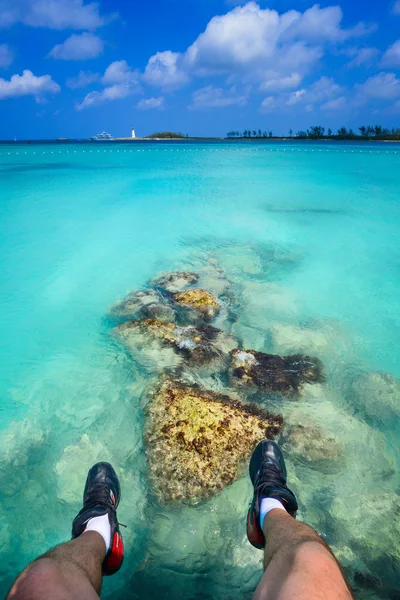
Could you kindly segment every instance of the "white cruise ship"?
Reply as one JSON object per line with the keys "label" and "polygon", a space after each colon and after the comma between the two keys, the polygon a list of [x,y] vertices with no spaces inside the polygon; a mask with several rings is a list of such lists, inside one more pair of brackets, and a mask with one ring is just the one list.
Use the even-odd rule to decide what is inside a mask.
{"label": "white cruise ship", "polygon": [[96,135],[90,138],[91,141],[113,141],[114,139],[114,137],[110,134],[106,132],[102,132],[102,133]]}

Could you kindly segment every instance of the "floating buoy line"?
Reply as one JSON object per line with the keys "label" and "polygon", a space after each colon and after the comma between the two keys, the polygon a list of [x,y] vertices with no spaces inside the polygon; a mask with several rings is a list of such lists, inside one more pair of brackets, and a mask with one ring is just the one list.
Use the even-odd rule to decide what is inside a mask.
{"label": "floating buoy line", "polygon": [[42,150],[32,150],[26,151],[22,150],[14,151],[0,151],[0,157],[15,156],[32,156],[53,155],[96,154],[110,153],[119,154],[154,152],[217,152],[222,153],[226,152],[247,153],[296,153],[300,152],[307,153],[327,153],[382,154],[400,154],[400,150],[366,149],[344,149],[326,148],[322,149],[316,148],[181,148],[177,147],[175,148],[147,148],[125,149],[84,149]]}

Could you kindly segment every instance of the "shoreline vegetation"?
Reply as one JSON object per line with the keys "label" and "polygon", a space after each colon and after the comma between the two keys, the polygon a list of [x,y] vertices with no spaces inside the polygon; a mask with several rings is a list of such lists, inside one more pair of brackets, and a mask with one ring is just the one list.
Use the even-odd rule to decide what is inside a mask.
{"label": "shoreline vegetation", "polygon": [[[257,141],[261,140],[278,141],[359,141],[400,142],[400,128],[389,129],[379,125],[373,126],[360,126],[357,133],[343,126],[334,132],[329,127],[326,131],[323,126],[312,126],[305,131],[300,130],[296,133],[289,129],[288,135],[274,135],[272,131],[253,130],[247,129],[242,132],[235,130],[228,132],[225,137],[209,136],[191,136],[177,132],[166,131],[154,133],[144,137],[118,137],[103,143],[124,142],[163,141],[245,141]],[[0,140],[0,143],[9,143],[56,142],[63,143],[94,142],[90,139],[76,139],[61,137],[56,139],[42,140]]]}
{"label": "shoreline vegetation", "polygon": [[378,125],[372,126],[360,126],[358,129],[359,133],[355,133],[352,129],[348,129],[344,127],[339,128],[335,134],[329,127],[326,131],[323,126],[312,126],[305,131],[301,130],[294,134],[291,129],[288,136],[274,136],[272,131],[267,132],[260,129],[256,130],[232,131],[227,133],[226,139],[275,139],[320,140],[354,140],[377,141],[400,141],[400,128],[395,128],[389,129]]}

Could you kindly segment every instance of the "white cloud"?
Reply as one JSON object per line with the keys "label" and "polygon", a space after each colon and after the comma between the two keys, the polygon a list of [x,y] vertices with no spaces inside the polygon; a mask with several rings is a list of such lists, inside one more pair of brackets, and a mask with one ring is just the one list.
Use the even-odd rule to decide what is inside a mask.
{"label": "white cloud", "polygon": [[344,110],[348,102],[346,97],[341,95],[338,99],[331,100],[322,105],[321,108],[326,111],[339,111]]}
{"label": "white cloud", "polygon": [[96,105],[102,104],[107,101],[110,101],[125,98],[129,96],[133,93],[131,87],[127,84],[114,84],[114,85],[107,87],[100,92],[96,91],[93,91],[86,95],[86,96],[82,102],[76,106],[76,110],[80,111],[85,108]]}
{"label": "white cloud", "polygon": [[297,87],[301,83],[302,77],[297,73],[292,73],[291,75],[284,77],[275,79],[271,78],[261,84],[260,89],[263,90],[267,90],[273,92],[283,91],[292,88]]}
{"label": "white cloud", "polygon": [[111,63],[101,79],[102,84],[107,86],[101,91],[93,91],[87,94],[81,103],[78,103],[75,108],[79,111],[86,108],[102,104],[105,102],[125,98],[141,91],[141,89],[138,81],[139,77],[139,73],[130,69],[126,61],[122,60]]}
{"label": "white cloud", "polygon": [[0,44],[0,68],[7,68],[13,62],[14,56],[13,52],[11,50],[8,45],[9,44]]}
{"label": "white cloud", "polygon": [[400,0],[398,0],[394,3],[392,11],[394,15],[400,15]]}
{"label": "white cloud", "polygon": [[85,60],[95,58],[103,52],[104,46],[102,39],[91,33],[85,32],[79,35],[74,34],[67,38],[62,44],[58,44],[53,47],[48,56],[54,59],[67,60]]}
{"label": "white cloud", "polygon": [[164,107],[164,97],[160,96],[161,97],[154,97],[140,100],[137,105],[137,108],[141,110],[158,109],[163,109]]}
{"label": "white cloud", "polygon": [[102,83],[106,85],[114,84],[118,84],[125,83],[125,84],[137,82],[139,77],[139,72],[131,70],[129,66],[125,60],[117,61],[110,64],[106,70],[102,79]]}
{"label": "white cloud", "polygon": [[345,65],[348,69],[361,67],[362,66],[368,66],[372,63],[379,53],[379,49],[372,47],[366,47],[364,48],[354,49],[353,59]]}
{"label": "white cloud", "polygon": [[192,95],[192,103],[187,107],[191,110],[196,110],[214,108],[220,108],[233,105],[242,106],[247,103],[247,98],[243,95],[237,95],[231,91],[227,93],[221,88],[216,88],[210,85],[197,90]]}
{"label": "white cloud", "polygon": [[336,43],[365,34],[371,30],[361,23],[350,29],[343,29],[342,24],[343,12],[338,6],[322,8],[317,4],[303,13],[293,10],[280,14],[276,10],[264,9],[252,1],[242,6],[237,6],[225,14],[213,17],[204,30],[183,54],[170,51],[160,52],[150,58],[144,74],[144,79],[149,83],[165,88],[183,86],[193,76],[210,76],[227,75],[229,84],[235,82],[264,84],[271,80],[279,88],[279,80],[290,85],[290,77],[297,77],[298,81],[311,72],[324,53],[324,48],[330,43]]}
{"label": "white cloud", "polygon": [[92,30],[102,26],[108,21],[116,16],[104,17],[99,13],[99,2],[92,2],[86,3],[85,0],[1,0],[0,5],[0,27],[8,27],[19,22],[34,27],[46,27],[54,29],[83,29]]}
{"label": "white cloud", "polygon": [[361,22],[351,29],[344,29],[340,26],[343,19],[343,12],[340,6],[330,6],[323,9],[317,4],[302,13],[297,13],[284,35],[289,38],[294,37],[299,37],[306,40],[321,40],[338,42],[353,38],[364,36],[375,30],[375,25],[369,26]]}
{"label": "white cloud", "polygon": [[91,84],[99,80],[99,73],[86,72],[81,70],[77,76],[67,79],[66,84],[70,89],[77,89],[86,87]]}
{"label": "white cloud", "polygon": [[286,102],[287,105],[304,104],[310,105],[321,104],[322,102],[331,101],[343,92],[343,88],[339,85],[331,78],[324,76],[307,88],[300,90],[289,95],[289,97]]}
{"label": "white cloud", "polygon": [[382,58],[382,66],[386,66],[393,67],[400,66],[400,40],[397,40],[393,45],[388,48]]}
{"label": "white cloud", "polygon": [[295,106],[300,107],[308,112],[311,112],[322,105],[326,110],[333,110],[339,104],[343,104],[343,100],[339,101],[339,97],[343,97],[344,89],[331,78],[323,76],[312,84],[307,88],[302,88],[292,92],[282,93],[278,96],[268,96],[262,102],[260,108],[262,112],[272,112],[278,108],[288,110]]}
{"label": "white cloud", "polygon": [[189,80],[189,76],[182,68],[183,59],[182,55],[178,53],[170,51],[165,51],[163,52],[158,52],[150,58],[144,72],[143,78],[148,84],[160,87],[166,89],[174,89],[184,86]]}
{"label": "white cloud", "polygon": [[60,87],[57,83],[53,81],[50,75],[36,76],[29,70],[24,70],[22,75],[14,74],[9,81],[1,78],[0,79],[0,99],[30,95],[40,98],[42,94],[49,93],[56,93],[60,91]]}
{"label": "white cloud", "polygon": [[370,78],[362,84],[356,84],[355,88],[358,93],[359,98],[367,100],[372,99],[391,100],[400,96],[400,79],[397,79],[394,73],[382,72],[377,75]]}

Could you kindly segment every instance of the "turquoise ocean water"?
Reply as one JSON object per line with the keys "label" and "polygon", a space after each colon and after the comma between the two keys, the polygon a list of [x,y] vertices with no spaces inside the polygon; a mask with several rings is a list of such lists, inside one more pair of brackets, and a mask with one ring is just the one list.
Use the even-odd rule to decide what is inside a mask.
{"label": "turquoise ocean water", "polygon": [[282,401],[278,408],[289,424],[303,423],[312,432],[316,426],[335,439],[341,451],[334,470],[302,460],[301,453],[287,447],[289,478],[300,499],[300,517],[316,528],[333,547],[360,598],[398,598],[400,594],[399,456],[400,366],[400,146],[395,144],[277,143],[145,143],[0,145],[1,198],[0,203],[1,285],[0,440],[0,592],[4,593],[19,570],[32,558],[69,537],[72,518],[78,510],[86,471],[97,459],[111,460],[120,474],[124,491],[118,518],[125,524],[126,561],[120,574],[104,582],[103,598],[250,598],[262,573],[261,556],[245,539],[245,517],[251,491],[246,475],[219,495],[197,506],[158,506],[147,483],[142,433],[143,390],[149,379],[110,336],[109,308],[129,292],[141,289],[160,271],[187,268],[200,271],[211,259],[223,267],[235,291],[237,320],[230,329],[244,347],[284,354],[303,352],[319,356],[325,365],[326,383],[310,388],[301,399]]}

